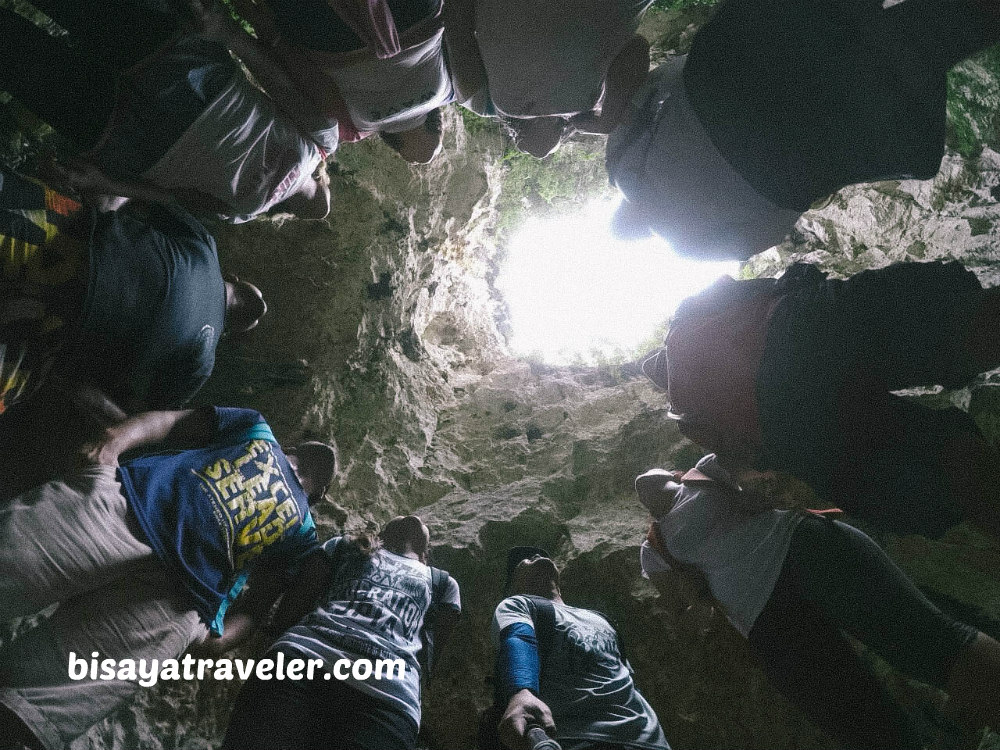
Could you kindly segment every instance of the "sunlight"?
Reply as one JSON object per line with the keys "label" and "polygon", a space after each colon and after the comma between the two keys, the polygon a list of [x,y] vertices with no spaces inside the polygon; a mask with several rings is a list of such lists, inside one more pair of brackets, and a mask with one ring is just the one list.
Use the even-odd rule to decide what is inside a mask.
{"label": "sunlight", "polygon": [[655,237],[634,243],[617,240],[610,233],[610,222],[617,200],[598,200],[587,205],[580,213],[553,218],[529,220],[511,239],[507,256],[496,282],[509,307],[513,334],[511,344],[516,354],[538,356],[550,364],[593,363],[601,359],[636,356],[636,348],[651,337],[685,298],[701,290],[723,274],[736,275],[739,262],[700,262],[677,257],[664,240]]}

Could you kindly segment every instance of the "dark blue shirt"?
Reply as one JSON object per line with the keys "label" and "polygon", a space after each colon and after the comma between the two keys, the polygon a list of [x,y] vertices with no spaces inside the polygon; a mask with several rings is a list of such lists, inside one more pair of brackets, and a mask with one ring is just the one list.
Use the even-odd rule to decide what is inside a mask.
{"label": "dark blue shirt", "polygon": [[216,431],[213,443],[207,448],[143,457],[123,464],[118,473],[125,495],[152,549],[162,560],[181,574],[202,618],[217,633],[222,633],[222,620],[229,603],[237,596],[253,565],[283,566],[291,571],[301,559],[319,547],[307,497],[262,416],[254,410],[215,407]]}
{"label": "dark blue shirt", "polygon": [[148,408],[173,408],[184,404],[204,384],[214,367],[215,351],[225,321],[226,295],[213,237],[196,219],[180,208],[155,205],[144,209],[129,207],[98,217],[91,243],[89,277],[82,323],[86,361],[96,372],[86,374],[127,405],[141,404]]}

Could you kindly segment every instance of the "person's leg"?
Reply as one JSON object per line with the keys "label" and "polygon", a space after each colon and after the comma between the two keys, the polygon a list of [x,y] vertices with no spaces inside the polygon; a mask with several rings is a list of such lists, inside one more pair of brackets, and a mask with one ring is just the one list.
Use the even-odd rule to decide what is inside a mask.
{"label": "person's leg", "polygon": [[114,466],[92,466],[62,479],[52,481],[21,494],[0,508],[0,622],[32,614],[51,604],[103,586],[129,573],[130,567],[153,554],[130,518],[126,501],[116,477]]}
{"label": "person's leg", "polygon": [[55,38],[12,11],[0,8],[0,88],[7,91],[58,131],[84,148],[94,145],[100,137],[111,114],[115,90],[113,75],[95,61],[68,46],[64,39]]}
{"label": "person's leg", "polygon": [[[254,676],[245,682],[238,695],[229,719],[222,750],[322,750],[341,744],[324,742],[328,735],[327,714],[338,709],[323,704],[319,697],[322,692],[323,681],[321,674],[318,679],[306,680],[263,681]],[[295,652],[285,651],[286,659],[305,658]],[[273,657],[276,652],[270,652],[268,656]]]}
{"label": "person's leg", "polygon": [[967,520],[995,538],[1000,540],[1000,452],[988,442],[970,417],[966,413],[953,410],[959,414],[947,415],[934,414],[942,424],[941,429],[933,432],[941,436],[937,445],[928,445],[926,451],[917,457],[925,466],[938,468],[947,482],[947,494],[952,503],[963,511]]}
{"label": "person's leg", "polygon": [[886,690],[841,632],[815,605],[804,600],[787,568],[780,577],[768,602],[748,636],[748,643],[772,684],[816,725],[847,748],[895,748],[899,750],[922,747],[921,742],[905,712],[893,701]]}
{"label": "person's leg", "polygon": [[942,385],[950,388],[965,386],[979,370],[966,344],[971,325],[984,300],[984,292],[977,276],[959,262],[900,262],[881,269],[861,272],[849,278],[838,287],[835,300],[856,372],[850,375],[881,381],[884,390],[897,390],[910,387]]}
{"label": "person's leg", "polygon": [[834,498],[842,498],[845,512],[896,534],[919,534],[936,539],[964,520],[973,521],[995,535],[1000,529],[1000,457],[986,442],[970,415],[954,407],[932,409],[914,400],[880,391],[847,395],[841,398],[839,462],[834,481]]}
{"label": "person's leg", "polygon": [[995,291],[983,290],[975,274],[956,263],[902,263],[856,275],[841,284],[836,296],[851,363],[839,391],[841,469],[838,473],[840,498],[850,498],[852,513],[901,532],[938,536],[961,519],[963,513],[995,535],[1000,531],[1000,456],[986,443],[972,419],[957,409],[934,410],[889,395],[886,391],[922,385],[964,386],[982,369],[1000,363],[1000,348],[994,345],[996,325],[1000,323],[1000,299]]}
{"label": "person's leg", "polygon": [[959,653],[950,672],[945,689],[949,697],[949,705],[960,717],[969,719],[978,726],[985,725],[995,729],[1000,723],[1000,644],[994,639],[980,632],[974,641]]}
{"label": "person's leg", "polygon": [[[62,603],[52,616],[0,650],[0,703],[19,718],[43,748],[62,748],[121,705],[142,687],[138,681],[140,669],[145,668],[148,677],[154,659],[158,667],[165,659],[178,657],[205,631],[187,593],[160,561],[150,558],[132,568],[129,577]],[[91,679],[90,668],[92,653],[98,652],[98,659],[134,659],[136,679],[107,679]],[[76,662],[71,665],[70,653],[83,660],[85,665]]]}
{"label": "person's leg", "polygon": [[794,534],[786,563],[805,599],[817,607],[833,622],[881,655],[899,671],[938,687],[955,689],[955,699],[964,703],[969,713],[992,726],[1000,724],[1000,704],[997,685],[1000,681],[1000,645],[969,626],[952,620],[931,603],[874,542],[860,531],[842,523],[817,518],[804,520]]}
{"label": "person's leg", "polygon": [[414,720],[402,711],[341,681],[330,681],[324,687],[326,704],[333,706],[351,706],[351,711],[331,711],[331,737],[336,745],[346,750],[414,750],[417,745],[418,726]]}

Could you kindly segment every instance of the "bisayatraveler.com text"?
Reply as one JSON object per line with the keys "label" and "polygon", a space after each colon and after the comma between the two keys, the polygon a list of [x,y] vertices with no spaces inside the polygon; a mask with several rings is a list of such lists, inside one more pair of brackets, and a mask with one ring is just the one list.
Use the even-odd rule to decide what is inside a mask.
{"label": "bisayatraveler.com text", "polygon": [[253,676],[261,680],[310,680],[315,679],[360,680],[402,680],[405,674],[405,663],[403,659],[339,659],[326,671],[321,659],[286,658],[284,653],[278,652],[275,656],[258,659],[222,658],[198,658],[188,654],[178,659],[124,659],[101,658],[99,652],[92,652],[90,659],[69,652],[68,673],[71,680],[120,680],[136,682],[144,687],[151,687],[159,681],[202,680],[246,680]]}

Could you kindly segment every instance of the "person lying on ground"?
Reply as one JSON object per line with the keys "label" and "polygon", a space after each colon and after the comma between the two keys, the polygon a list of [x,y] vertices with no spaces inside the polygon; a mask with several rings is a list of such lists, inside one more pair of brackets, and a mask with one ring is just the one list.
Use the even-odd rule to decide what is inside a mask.
{"label": "person lying on ground", "polygon": [[891,533],[938,537],[965,519],[1000,539],[1000,458],[969,414],[955,407],[933,408],[890,392],[920,386],[964,387],[980,373],[1000,366],[1000,288],[983,289],[976,276],[957,262],[901,263],[835,280],[810,264],[794,264],[782,277],[735,281],[727,276],[682,303],[671,322],[664,346],[642,363],[643,372],[664,392],[682,433],[708,451],[716,453],[721,464],[736,476],[747,470],[782,471],[807,483],[822,501]]}
{"label": "person lying on ground", "polygon": [[[218,653],[237,644],[225,628],[226,613],[249,579],[258,602],[246,612],[265,613],[305,559],[319,547],[309,505],[320,501],[337,470],[335,448],[311,441],[283,452],[262,416],[253,410],[214,407],[183,411],[146,412],[109,427],[101,440],[82,450],[83,466],[78,471],[27,491],[0,508],[0,622],[26,617],[58,602],[55,612],[0,650],[0,747],[61,749],[129,699],[140,685],[117,672],[114,679],[74,679],[67,673],[67,655],[72,652],[88,660],[95,651],[103,659],[156,662],[179,657],[190,645],[203,641]],[[157,445],[182,449],[118,462],[124,453]],[[245,636],[251,631],[243,622],[237,629]]]}
{"label": "person lying on ground", "polygon": [[611,180],[625,196],[612,225],[618,235],[634,239],[659,234],[680,254],[702,259],[747,258],[782,242],[808,207],[847,185],[894,179],[930,179],[938,172],[945,148],[948,71],[960,62],[1000,41],[1000,6],[993,0],[906,0],[883,7],[883,0],[722,0],[709,21],[695,34],[690,53],[669,59],[651,72],[607,142],[607,168]]}
{"label": "person lying on ground", "polygon": [[280,604],[270,631],[278,635],[268,654],[285,661],[319,659],[324,672],[296,682],[265,681],[253,677],[241,688],[223,745],[226,750],[275,750],[293,747],[299,750],[319,750],[334,747],[350,750],[415,749],[421,714],[421,682],[440,655],[460,612],[459,584],[444,571],[427,565],[431,534],[418,516],[399,516],[385,524],[377,541],[367,536],[333,538],[326,543],[321,554],[314,556]]}
{"label": "person lying on ground", "polygon": [[186,15],[174,11],[171,2],[146,0],[123,5],[106,0],[85,4],[62,0],[39,0],[34,4],[70,32],[66,37],[53,37],[10,9],[0,9],[0,85],[74,144],[91,167],[78,175],[79,187],[97,192],[162,202],[180,201],[192,211],[218,215],[232,222],[245,221],[273,208],[305,218],[323,218],[329,211],[329,180],[324,163],[337,146],[337,123],[318,114],[249,36],[234,50],[268,94],[252,85],[219,37],[229,38],[224,27],[195,0]]}
{"label": "person lying on ground", "polygon": [[688,472],[653,470],[640,475],[634,482],[639,499],[655,519],[641,552],[643,574],[669,596],[678,590],[678,579],[694,576],[703,583],[706,598],[713,599],[748,643],[774,687],[843,747],[892,750],[924,746],[908,714],[897,704],[845,635],[856,638],[902,672],[948,692],[952,713],[981,727],[1000,723],[1000,645],[993,638],[940,612],[868,536],[846,524],[814,513],[772,509],[749,497],[710,453]]}

